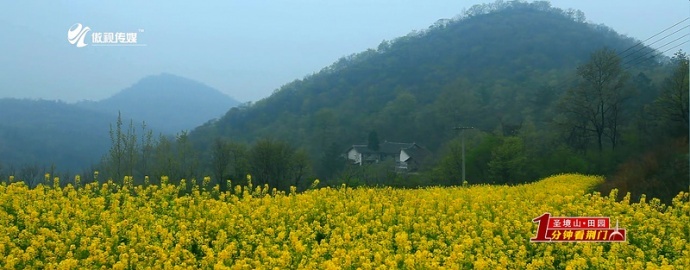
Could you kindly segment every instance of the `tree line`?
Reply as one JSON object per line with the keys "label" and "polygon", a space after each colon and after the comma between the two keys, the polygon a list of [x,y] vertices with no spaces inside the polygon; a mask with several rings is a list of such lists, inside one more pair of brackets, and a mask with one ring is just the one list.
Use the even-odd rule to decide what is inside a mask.
{"label": "tree line", "polygon": [[304,151],[295,148],[286,142],[267,138],[250,145],[219,138],[215,139],[211,148],[204,151],[196,148],[191,144],[187,130],[172,136],[159,135],[156,139],[143,122],[138,133],[131,120],[128,126],[124,126],[120,116],[110,132],[111,147],[108,153],[95,168],[101,172],[101,179],[112,179],[117,182],[128,176],[133,176],[135,183],[142,184],[145,177],[152,179],[152,184],[166,175],[172,184],[184,179],[201,179],[206,176],[212,176],[210,186],[218,185],[222,191],[233,188],[227,186],[227,182],[243,185],[247,184],[249,174],[253,185],[267,185],[282,191],[288,191],[292,185],[304,189],[308,186],[306,175],[312,176],[308,158]]}

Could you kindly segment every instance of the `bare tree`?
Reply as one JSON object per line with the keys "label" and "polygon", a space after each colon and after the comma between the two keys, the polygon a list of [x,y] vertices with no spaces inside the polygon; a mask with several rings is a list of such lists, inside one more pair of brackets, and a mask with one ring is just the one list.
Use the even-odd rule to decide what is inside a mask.
{"label": "bare tree", "polygon": [[223,191],[227,190],[227,183],[225,178],[227,174],[229,166],[230,160],[230,152],[228,148],[228,143],[220,138],[216,138],[214,142],[212,151],[211,155],[211,164],[214,174],[215,178],[219,185],[221,190]]}
{"label": "bare tree", "polygon": [[111,124],[110,129],[111,148],[105,159],[107,172],[107,177],[111,178],[115,181],[122,181],[125,176],[133,176],[134,172],[134,168],[136,164],[138,156],[138,151],[136,134],[132,119],[125,133],[122,128],[123,124],[121,115],[118,111],[118,117],[116,122],[115,129]]}
{"label": "bare tree", "polygon": [[125,147],[123,143],[124,142],[122,128],[122,121],[120,112],[118,112],[118,116],[114,130],[112,124],[110,126],[110,132],[111,146],[108,157],[106,158],[107,170],[109,177],[113,178],[117,181],[119,179],[123,176],[125,152]]}
{"label": "bare tree", "polygon": [[151,172],[150,173],[151,167],[151,161],[153,153],[156,143],[153,138],[153,130],[147,130],[146,122],[142,122],[141,147],[141,161],[139,162],[139,166],[142,174],[145,176],[149,176]]}
{"label": "bare tree", "polygon": [[577,73],[581,80],[576,87],[568,90],[562,102],[562,108],[566,114],[567,122],[574,134],[582,136],[593,135],[599,151],[603,151],[605,138],[608,138],[611,144],[611,148],[615,149],[619,139],[619,127],[623,118],[623,110],[625,101],[629,98],[630,92],[626,87],[629,76],[622,68],[620,59],[613,50],[605,48],[592,53],[589,61],[577,68]]}
{"label": "bare tree", "polygon": [[[29,187],[33,187],[37,186],[40,182],[41,177],[40,172],[40,168],[38,164],[34,163],[35,164],[26,164],[22,167],[20,169],[19,174],[17,179],[20,180],[24,181]],[[46,185],[49,183],[45,183]]]}

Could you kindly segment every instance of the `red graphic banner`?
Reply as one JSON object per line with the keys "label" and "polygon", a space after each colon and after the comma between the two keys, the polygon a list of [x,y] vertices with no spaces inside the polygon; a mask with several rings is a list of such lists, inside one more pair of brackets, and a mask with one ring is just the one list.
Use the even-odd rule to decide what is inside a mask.
{"label": "red graphic banner", "polygon": [[551,214],[547,212],[531,221],[538,223],[537,235],[529,240],[532,242],[625,242],[627,238],[625,229],[619,228],[617,223],[615,228],[610,228],[610,219],[607,217],[551,217]]}

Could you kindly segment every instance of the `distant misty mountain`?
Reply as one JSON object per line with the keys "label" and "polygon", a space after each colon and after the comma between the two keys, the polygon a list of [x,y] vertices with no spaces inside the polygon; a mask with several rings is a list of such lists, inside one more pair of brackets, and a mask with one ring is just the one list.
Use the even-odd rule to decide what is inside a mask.
{"label": "distant misty mountain", "polygon": [[144,120],[149,127],[164,133],[173,134],[185,130],[190,130],[212,119],[220,117],[233,107],[237,106],[239,102],[215,89],[197,81],[166,73],[145,77],[131,86],[106,99],[95,102],[90,101],[77,103],[81,107],[102,111],[117,115],[118,111],[122,114],[123,120],[133,119],[140,124]]}
{"label": "distant misty mountain", "polygon": [[53,165],[63,172],[81,173],[80,169],[86,169],[89,165],[98,163],[104,153],[106,153],[110,145],[109,132],[109,124],[117,119],[110,114],[96,111],[57,101],[18,99],[0,99],[0,163],[0,167],[6,173],[19,176],[30,167],[40,171]]}
{"label": "distant misty mountain", "polygon": [[119,110],[126,129],[131,119],[138,135],[141,135],[141,122],[146,121],[147,129],[153,131],[155,135],[173,135],[183,130],[190,130],[220,116],[239,103],[215,89],[196,81],[169,74],[162,74],[143,78],[130,87],[106,99],[99,101],[88,101],[71,104],[60,101],[0,98],[0,173],[19,174],[28,167],[41,171],[53,165],[60,171],[78,173],[92,165],[97,164],[110,147],[110,126],[115,124]]}

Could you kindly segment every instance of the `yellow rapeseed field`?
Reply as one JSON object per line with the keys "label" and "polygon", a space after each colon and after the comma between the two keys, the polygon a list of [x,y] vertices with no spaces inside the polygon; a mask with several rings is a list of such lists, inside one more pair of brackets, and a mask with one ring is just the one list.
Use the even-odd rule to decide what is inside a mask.
{"label": "yellow rapeseed field", "polygon": [[[128,177],[121,186],[110,183],[60,187],[56,185],[29,188],[22,183],[0,184],[0,267],[8,269],[94,269],[173,269],[177,268],[226,269],[552,269],[690,269],[690,205],[687,192],[679,194],[671,205],[663,205],[656,199],[631,204],[629,196],[617,203],[614,194],[607,196],[589,192],[604,178],[579,175],[558,175],[534,183],[510,187],[484,185],[467,187],[410,189],[376,188],[315,188],[302,193],[283,194],[265,187],[237,187],[232,192],[222,193],[215,188],[199,187],[190,181],[179,185],[165,184],[134,187]],[[627,243],[530,243],[538,225],[531,220],[548,211],[554,216],[606,216],[627,230]],[[180,196],[189,185],[192,191]]]}

